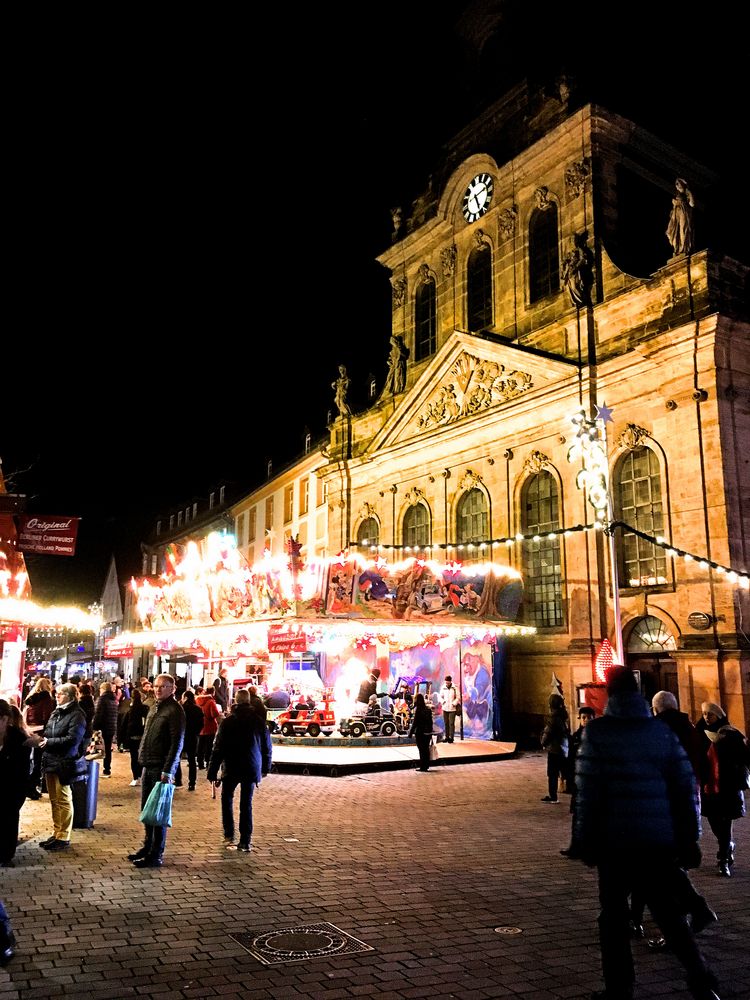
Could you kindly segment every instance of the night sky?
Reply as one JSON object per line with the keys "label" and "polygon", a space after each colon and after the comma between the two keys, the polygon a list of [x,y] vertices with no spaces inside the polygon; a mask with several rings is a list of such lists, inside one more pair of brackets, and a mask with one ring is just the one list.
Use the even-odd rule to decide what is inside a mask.
{"label": "night sky", "polygon": [[[504,0],[436,5],[387,2],[354,9],[274,10],[233,21],[225,12],[161,14],[143,21],[86,20],[37,23],[17,40],[17,74],[6,138],[7,204],[12,208],[3,361],[4,400],[0,452],[9,489],[28,495],[28,512],[82,516],[78,555],[73,559],[37,557],[29,561],[35,598],[88,602],[99,596],[113,551],[122,572],[138,569],[140,540],[158,515],[226,481],[248,490],[262,479],[269,457],[277,470],[302,451],[305,429],[322,436],[338,363],[346,363],[353,380],[352,403],[364,407],[369,373],[384,383],[390,322],[390,285],[374,257],[389,245],[391,207],[412,202],[444,142],[517,78],[571,74],[597,102],[639,122],[722,175],[730,249],[748,263],[748,207],[737,146],[748,122],[747,13],[715,3],[694,16],[671,4],[656,22],[654,4],[623,4],[615,26],[600,23],[601,5],[583,2],[571,10]],[[481,68],[476,56],[477,26],[500,25]]]}

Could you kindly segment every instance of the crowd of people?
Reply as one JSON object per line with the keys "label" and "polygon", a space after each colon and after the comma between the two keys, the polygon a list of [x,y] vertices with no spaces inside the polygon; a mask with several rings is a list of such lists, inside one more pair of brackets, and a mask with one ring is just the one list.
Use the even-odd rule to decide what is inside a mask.
{"label": "crowd of people", "polygon": [[[139,785],[144,838],[142,846],[126,856],[136,868],[161,868],[171,816],[166,813],[154,822],[152,791],[182,785],[181,759],[187,761],[188,791],[195,791],[198,770],[205,769],[207,778],[221,789],[222,822],[226,847],[246,852],[251,850],[253,793],[271,768],[272,746],[266,719],[266,707],[253,686],[237,690],[232,704],[225,670],[211,687],[184,688],[178,698],[176,677],[163,673],[150,680],[144,676],[131,686],[120,677],[101,681],[96,701],[89,681],[54,684],[45,676],[25,684],[19,704],[0,698],[0,795],[5,806],[0,812],[0,867],[14,867],[21,810],[27,798],[49,797],[52,833],[38,845],[51,856],[70,849],[74,822],[73,784],[86,778],[94,737],[101,737],[102,776],[111,776],[113,750],[129,754],[133,786]],[[15,955],[15,940],[5,908],[0,900],[0,965],[6,964]],[[240,787],[238,824],[234,820],[235,792]]]}
{"label": "crowd of people", "polygon": [[684,966],[691,995],[699,1000],[718,1000],[717,981],[695,942],[695,935],[718,921],[716,913],[692,883],[688,872],[701,864],[701,815],[716,838],[718,876],[730,878],[734,861],[733,823],[745,815],[744,791],[750,787],[750,750],[744,734],[731,724],[721,705],[704,701],[700,720],[693,724],[670,691],[659,691],[649,705],[640,692],[634,671],[619,666],[607,672],[607,704],[600,719],[589,705],[579,708],[577,729],[572,733],[562,695],[552,693],[541,741],[547,756],[548,791],[543,803],[558,804],[560,786],[571,793],[572,841],[560,853],[597,869],[600,901],[599,932],[605,990],[592,993],[592,1000],[632,1000],[635,976],[630,938],[644,937],[643,914],[647,905],[662,934],[648,941],[650,947],[669,949]]}

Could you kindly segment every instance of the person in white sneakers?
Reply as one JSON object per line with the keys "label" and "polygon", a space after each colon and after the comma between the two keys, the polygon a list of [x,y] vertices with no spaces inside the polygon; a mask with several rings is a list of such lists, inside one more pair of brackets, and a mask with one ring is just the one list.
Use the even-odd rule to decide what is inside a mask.
{"label": "person in white sneakers", "polygon": [[460,696],[458,691],[453,685],[451,676],[447,675],[439,693],[439,697],[444,721],[445,731],[445,740],[448,744],[454,742],[455,723],[457,711],[460,703]]}

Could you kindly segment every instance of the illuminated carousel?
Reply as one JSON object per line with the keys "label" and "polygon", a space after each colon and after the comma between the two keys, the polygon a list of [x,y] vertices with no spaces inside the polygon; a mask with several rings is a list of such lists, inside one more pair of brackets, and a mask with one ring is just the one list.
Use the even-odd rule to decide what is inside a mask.
{"label": "illuminated carousel", "polygon": [[[461,743],[480,741],[485,754],[493,750],[504,756],[508,746],[499,747],[499,700],[507,643],[513,637],[530,636],[535,629],[514,624],[523,592],[518,572],[496,563],[443,563],[416,557],[392,564],[376,553],[371,559],[349,551],[330,558],[303,559],[298,542],[290,539],[284,557],[266,556],[252,566],[245,564],[232,535],[215,533],[201,541],[167,551],[167,570],[160,578],[131,581],[142,630],[118,636],[118,643],[152,650],[168,660],[197,661],[190,682],[209,684],[222,666],[235,687],[253,681],[269,694],[285,690],[294,699],[307,696],[312,706],[333,712],[338,726],[274,737],[276,765],[291,757],[305,768],[334,749],[379,757],[408,748],[407,764],[416,752],[402,725],[381,734],[349,726],[345,737],[339,724],[361,713],[357,700],[363,681],[376,677],[376,692],[385,712],[394,710],[393,697],[404,682],[412,693],[422,691],[433,710],[436,734],[443,730],[438,693],[445,677],[451,674],[460,691],[462,709],[456,727],[456,759],[462,758]],[[335,770],[327,755],[325,767]]]}

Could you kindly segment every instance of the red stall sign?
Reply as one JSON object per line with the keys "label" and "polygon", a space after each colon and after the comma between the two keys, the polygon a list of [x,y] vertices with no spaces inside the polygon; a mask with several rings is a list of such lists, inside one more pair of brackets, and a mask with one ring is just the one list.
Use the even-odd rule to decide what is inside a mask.
{"label": "red stall sign", "polygon": [[16,517],[18,536],[18,547],[22,552],[63,556],[75,556],[78,525],[80,518],[60,516],[20,515]]}
{"label": "red stall sign", "polygon": [[306,639],[304,633],[290,630],[287,625],[270,625],[268,631],[268,651],[274,653],[305,652],[307,648]]}

